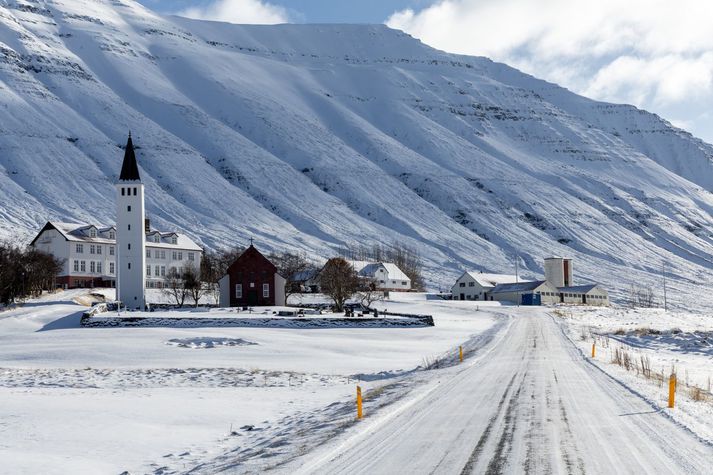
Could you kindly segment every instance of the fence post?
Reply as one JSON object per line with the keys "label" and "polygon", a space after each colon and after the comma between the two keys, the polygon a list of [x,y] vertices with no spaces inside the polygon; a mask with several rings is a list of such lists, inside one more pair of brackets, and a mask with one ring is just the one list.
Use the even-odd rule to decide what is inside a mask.
{"label": "fence post", "polygon": [[674,408],[675,402],[676,381],[676,377],[675,373],[672,373],[669,380],[669,391],[668,408]]}
{"label": "fence post", "polygon": [[595,358],[596,352],[596,342],[593,342],[592,345],[592,358]]}
{"label": "fence post", "polygon": [[357,385],[357,419],[359,420],[363,418],[362,398],[362,394],[361,387]]}
{"label": "fence post", "polygon": [[463,362],[463,349],[461,345],[459,348],[459,356],[460,362]]}

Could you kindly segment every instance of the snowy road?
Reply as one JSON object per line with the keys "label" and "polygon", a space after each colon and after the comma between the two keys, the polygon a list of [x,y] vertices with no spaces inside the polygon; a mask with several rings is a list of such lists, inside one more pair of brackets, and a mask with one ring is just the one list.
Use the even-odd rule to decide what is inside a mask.
{"label": "snowy road", "polygon": [[294,473],[495,473],[709,473],[713,465],[713,449],[654,409],[647,403],[585,361],[553,320],[540,309],[520,309],[503,339],[487,353],[440,378],[439,382],[422,391],[423,396],[387,414],[364,420],[357,429],[281,469]]}

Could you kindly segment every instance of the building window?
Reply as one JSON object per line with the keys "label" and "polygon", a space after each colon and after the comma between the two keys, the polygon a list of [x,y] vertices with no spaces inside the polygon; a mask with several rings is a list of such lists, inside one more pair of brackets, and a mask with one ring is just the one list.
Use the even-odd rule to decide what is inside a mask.
{"label": "building window", "polygon": [[114,256],[115,254],[115,250],[113,246],[110,246],[109,249],[109,255]]}
{"label": "building window", "polygon": [[75,247],[76,253],[83,253],[83,244],[76,244],[76,249]]}
{"label": "building window", "polygon": [[129,224],[128,223],[127,228],[130,232],[131,228],[131,225]]}
{"label": "building window", "polygon": [[102,246],[98,245],[96,247],[96,253],[99,255],[103,254],[102,253]]}
{"label": "building window", "polygon": [[131,248],[131,243],[128,243],[127,246],[128,246],[128,250],[132,249]]}
{"label": "building window", "polygon": [[194,261],[194,253],[190,252],[189,254],[188,252],[188,260],[190,261]]}
{"label": "building window", "polygon": [[154,274],[157,278],[160,274],[160,267],[156,265],[154,268]]}
{"label": "building window", "polygon": [[408,283],[407,281],[402,281],[401,284],[405,286],[409,284]]}
{"label": "building window", "polygon": [[115,239],[115,233],[114,231],[110,231],[109,234],[109,239]]}
{"label": "building window", "polygon": [[155,243],[159,243],[160,241],[160,234],[159,236],[158,234],[154,236],[154,241]]}
{"label": "building window", "polygon": [[165,266],[161,266],[161,277],[165,277],[166,274],[166,270]]}
{"label": "building window", "polygon": [[129,206],[131,205],[127,206],[127,212],[131,212],[131,206]]}
{"label": "building window", "polygon": [[177,238],[176,236],[172,236],[171,241],[172,244],[176,245],[177,243]]}
{"label": "building window", "polygon": [[146,267],[146,276],[149,277],[151,276],[151,267],[152,266],[148,265]]}
{"label": "building window", "polygon": [[174,251],[172,253],[172,260],[177,260],[177,253],[178,252]]}
{"label": "building window", "polygon": [[73,270],[76,272],[80,271],[79,270],[79,262],[78,260],[74,260],[73,263]]}
{"label": "building window", "polygon": [[133,195],[136,196],[137,196],[137,189],[135,186],[133,189]]}
{"label": "building window", "polygon": [[112,276],[114,274],[115,270],[115,264],[112,262],[110,262],[109,265],[109,272]]}
{"label": "building window", "polygon": [[81,262],[80,260],[80,271],[82,272],[86,272],[86,263],[83,259]]}
{"label": "building window", "polygon": [[165,251],[163,251],[162,249],[161,254],[161,259],[164,259],[165,261],[166,257]]}
{"label": "building window", "polygon": [[183,260],[183,254],[182,252],[178,252],[178,260]]}
{"label": "building window", "polygon": [[95,273],[96,271],[96,266],[95,261],[90,261],[90,271],[91,273]]}
{"label": "building window", "polygon": [[150,249],[146,249],[146,256],[147,258],[151,258],[151,251]]}
{"label": "building window", "polygon": [[125,196],[125,189],[123,186],[121,189],[121,195],[124,196]]}
{"label": "building window", "polygon": [[235,297],[239,299],[242,298],[242,284],[235,284]]}
{"label": "building window", "polygon": [[90,228],[90,237],[95,238],[97,237],[97,233],[96,229],[92,228],[91,230]]}
{"label": "building window", "polygon": [[91,254],[95,254],[96,252],[96,246],[94,245],[90,245],[89,249],[89,253]]}
{"label": "building window", "polygon": [[128,265],[128,269],[131,269],[131,264],[129,261]]}
{"label": "building window", "polygon": [[468,285],[470,287],[474,287],[475,283],[473,282],[469,282]]}
{"label": "building window", "polygon": [[459,287],[465,287],[465,283],[464,282],[460,282],[462,283],[459,283]]}
{"label": "building window", "polygon": [[263,296],[264,298],[268,298],[270,295],[270,287],[268,283],[264,283],[263,286]]}

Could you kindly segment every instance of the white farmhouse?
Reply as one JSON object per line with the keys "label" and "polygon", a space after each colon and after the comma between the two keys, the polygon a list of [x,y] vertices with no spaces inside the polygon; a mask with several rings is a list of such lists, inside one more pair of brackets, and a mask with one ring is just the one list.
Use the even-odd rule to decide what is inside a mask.
{"label": "white farmhouse", "polygon": [[392,263],[384,262],[352,261],[348,261],[360,277],[373,281],[378,289],[387,290],[411,290],[411,279],[396,265]]}
{"label": "white farmhouse", "polygon": [[[454,300],[491,300],[487,294],[498,285],[501,284],[517,282],[518,278],[514,275],[500,274],[493,274],[470,271],[466,271],[457,279],[451,290],[452,294]],[[518,280],[521,282],[528,282],[521,279]]]}

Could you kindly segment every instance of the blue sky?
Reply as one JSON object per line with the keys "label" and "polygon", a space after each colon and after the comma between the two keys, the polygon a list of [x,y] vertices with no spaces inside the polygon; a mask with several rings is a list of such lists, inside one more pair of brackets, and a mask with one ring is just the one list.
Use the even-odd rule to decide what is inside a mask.
{"label": "blue sky", "polygon": [[192,18],[240,23],[381,23],[405,31],[429,45],[454,53],[483,56],[508,64],[537,77],[556,83],[584,96],[603,101],[631,104],[655,113],[711,143],[713,139],[713,37],[709,22],[713,15],[713,2],[698,0],[497,0],[138,0],[157,12],[178,14]]}

